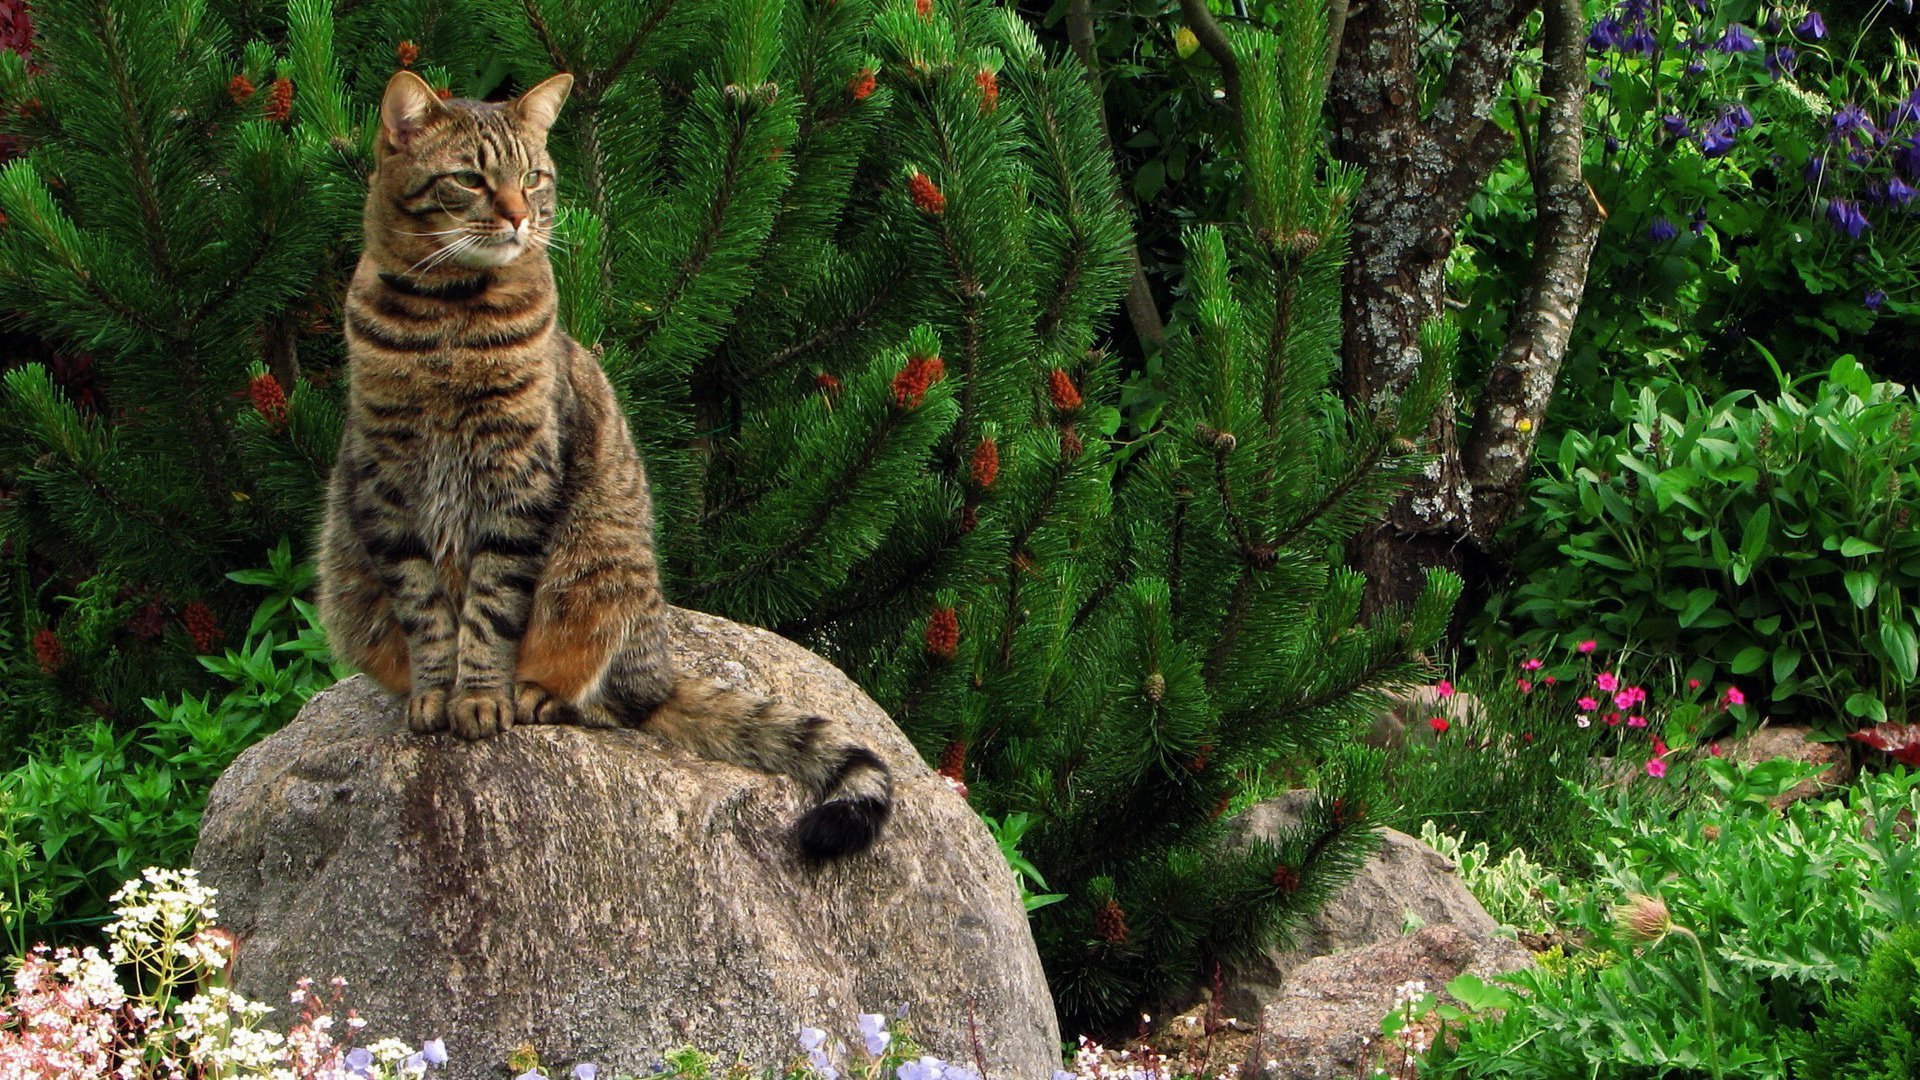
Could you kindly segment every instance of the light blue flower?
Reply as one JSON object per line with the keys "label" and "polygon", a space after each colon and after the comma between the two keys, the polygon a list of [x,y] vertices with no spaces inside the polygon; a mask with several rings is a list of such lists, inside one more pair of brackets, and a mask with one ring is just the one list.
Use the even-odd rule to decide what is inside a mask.
{"label": "light blue flower", "polygon": [[368,1048],[358,1047],[348,1051],[345,1057],[346,1067],[353,1073],[362,1077],[366,1076],[373,1063],[373,1054]]}
{"label": "light blue flower", "polygon": [[941,1080],[980,1080],[979,1076],[972,1070],[959,1065],[947,1064]]}
{"label": "light blue flower", "polygon": [[1063,1070],[1055,1070],[1052,1080],[1077,1080],[1074,1074]]}
{"label": "light blue flower", "polygon": [[514,1080],[548,1080],[543,1074],[536,1070],[529,1070],[514,1078]]}
{"label": "light blue flower", "polygon": [[917,1061],[903,1063],[896,1071],[896,1080],[941,1080],[946,1072],[945,1063],[931,1056],[923,1056]]}
{"label": "light blue flower", "polygon": [[798,1041],[801,1048],[806,1051],[815,1052],[823,1045],[827,1037],[827,1033],[821,1029],[810,1027],[802,1027],[798,1034]]}
{"label": "light blue flower", "polygon": [[891,1035],[886,1026],[886,1018],[881,1014],[859,1014],[857,1020],[867,1052],[872,1056],[879,1057],[891,1042]]}
{"label": "light blue flower", "polygon": [[430,1039],[423,1043],[421,1052],[426,1062],[432,1065],[443,1065],[449,1060],[444,1041],[440,1039]]}
{"label": "light blue flower", "polygon": [[820,1049],[811,1049],[808,1053],[809,1061],[820,1080],[838,1080],[839,1074],[837,1070],[830,1062],[824,1050]]}
{"label": "light blue flower", "polygon": [[583,1062],[575,1065],[571,1072],[571,1080],[596,1080],[597,1074],[597,1064]]}

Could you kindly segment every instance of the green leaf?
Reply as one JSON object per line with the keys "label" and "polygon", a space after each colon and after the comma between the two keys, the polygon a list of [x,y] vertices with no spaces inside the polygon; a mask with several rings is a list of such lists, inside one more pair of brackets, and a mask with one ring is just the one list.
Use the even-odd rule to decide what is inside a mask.
{"label": "green leaf", "polygon": [[1734,674],[1749,674],[1758,670],[1766,661],[1768,657],[1767,649],[1760,646],[1750,646],[1741,650],[1728,665]]}
{"label": "green leaf", "polygon": [[1871,606],[1877,592],[1878,578],[1873,572],[1862,570],[1849,570],[1844,573],[1844,582],[1855,607],[1864,610]]}
{"label": "green leaf", "polygon": [[1840,549],[1842,555],[1849,558],[1882,553],[1885,548],[1858,537],[1848,537],[1843,540]]}
{"label": "green leaf", "polygon": [[1688,594],[1686,604],[1678,619],[1679,625],[1684,628],[1692,627],[1707,611],[1713,607],[1719,595],[1716,590],[1704,588],[1695,588]]}

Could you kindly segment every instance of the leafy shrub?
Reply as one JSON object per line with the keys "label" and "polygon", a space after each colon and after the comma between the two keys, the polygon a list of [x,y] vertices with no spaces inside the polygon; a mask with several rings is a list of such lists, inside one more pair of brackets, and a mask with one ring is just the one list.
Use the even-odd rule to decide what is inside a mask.
{"label": "leafy shrub", "polygon": [[1459,836],[1440,831],[1431,819],[1421,824],[1419,839],[1454,864],[1461,881],[1497,923],[1523,933],[1544,934],[1556,929],[1559,911],[1581,895],[1579,890],[1562,882],[1559,874],[1529,859],[1525,851],[1515,847],[1496,860],[1485,842],[1470,845]]}
{"label": "leafy shrub", "polygon": [[1906,711],[1920,664],[1920,536],[1912,529],[1920,448],[1913,439],[1914,393],[1870,378],[1856,361],[1842,357],[1808,393],[1790,384],[1769,401],[1739,391],[1710,402],[1692,387],[1663,382],[1614,397],[1615,430],[1600,433],[1568,432],[1530,489],[1531,505],[1514,524],[1516,588],[1488,608],[1489,622],[1519,625],[1515,647],[1535,651],[1568,636],[1596,638],[1604,646],[1674,666],[1674,676],[1712,681],[1717,670],[1730,671],[1774,715],[1801,714],[1845,729]]}
{"label": "leafy shrub", "polygon": [[[1631,799],[1593,802],[1612,834],[1602,848],[1594,895],[1569,909],[1571,928],[1590,953],[1614,959],[1602,967],[1570,962],[1502,977],[1515,990],[1465,1022],[1449,1040],[1437,1040],[1422,1076],[1560,1078],[1570,1076],[1643,1077],[1717,1075],[1764,1078],[1789,1076],[1788,1040],[1783,1039],[1825,994],[1860,979],[1870,952],[1896,928],[1920,921],[1920,863],[1909,823],[1920,809],[1920,773],[1899,769],[1862,780],[1847,801],[1793,804],[1783,815],[1749,803],[1732,803],[1651,818]],[[1607,898],[1641,897],[1625,909],[1609,909]]]}
{"label": "leafy shrub", "polygon": [[1797,1075],[1835,1080],[1907,1080],[1920,1074],[1920,926],[1911,925],[1899,928],[1875,950],[1858,985],[1832,1003],[1811,1034],[1798,1040]]}
{"label": "leafy shrub", "polygon": [[61,741],[0,778],[0,791],[12,804],[0,812],[0,887],[10,891],[16,940],[37,936],[24,930],[99,919],[109,908],[109,891],[147,866],[183,865],[192,853],[206,794],[219,775],[243,749],[285,724],[312,695],[341,677],[348,670],[331,662],[314,610],[298,596],[313,580],[312,565],[294,563],[284,540],[271,552],[269,568],[229,574],[238,583],[266,588],[242,646],[201,660],[208,670],[233,686],[216,701],[205,695],[146,701],[154,718],[134,730],[120,733],[104,720],[70,732]]}

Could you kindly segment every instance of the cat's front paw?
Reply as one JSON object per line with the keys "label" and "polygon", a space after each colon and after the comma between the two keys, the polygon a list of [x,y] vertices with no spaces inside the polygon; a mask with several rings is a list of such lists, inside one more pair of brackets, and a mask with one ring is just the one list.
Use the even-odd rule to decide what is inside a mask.
{"label": "cat's front paw", "polygon": [[408,706],[408,726],[414,733],[427,734],[448,730],[447,695],[445,690],[436,688],[417,692],[411,696]]}
{"label": "cat's front paw", "polygon": [[454,698],[450,710],[451,727],[454,733],[461,738],[471,741],[487,738],[511,729],[514,723],[514,703],[503,690],[463,690]]}
{"label": "cat's front paw", "polygon": [[515,710],[514,715],[516,724],[545,724],[576,725],[582,723],[581,711],[572,704],[552,694],[537,683],[523,681],[516,684],[514,691]]}

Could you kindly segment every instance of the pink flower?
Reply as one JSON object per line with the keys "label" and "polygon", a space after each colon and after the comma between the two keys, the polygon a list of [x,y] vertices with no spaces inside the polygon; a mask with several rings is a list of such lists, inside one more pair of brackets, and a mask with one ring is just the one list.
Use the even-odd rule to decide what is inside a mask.
{"label": "pink flower", "polygon": [[1662,760],[1656,757],[1648,760],[1645,766],[1646,774],[1653,778],[1663,778],[1667,772],[1667,764]]}
{"label": "pink flower", "polygon": [[1539,670],[1543,665],[1542,660],[1535,658],[1530,658],[1522,664],[1523,670],[1531,672]]}
{"label": "pink flower", "polygon": [[1602,672],[1596,676],[1595,682],[1597,687],[1603,692],[1612,693],[1619,689],[1619,680],[1612,672]]}
{"label": "pink flower", "polygon": [[1531,692],[1533,688],[1533,683],[1525,678],[1518,678],[1516,681],[1516,686],[1523,694]]}
{"label": "pink flower", "polygon": [[1576,647],[1577,652],[1584,655],[1593,653],[1597,646],[1597,641],[1590,639],[1580,642]]}
{"label": "pink flower", "polygon": [[1434,688],[1437,695],[1442,698],[1450,697],[1455,693],[1455,689],[1452,683],[1446,679],[1441,679],[1436,683]]}
{"label": "pink flower", "polygon": [[1670,752],[1662,737],[1656,734],[1653,738],[1653,748],[1656,756],[1664,757]]}
{"label": "pink flower", "polygon": [[1743,692],[1737,687],[1729,686],[1724,695],[1724,703],[1728,706],[1743,705],[1747,702]]}
{"label": "pink flower", "polygon": [[1709,755],[1715,757],[1721,757],[1723,753],[1721,746],[1717,741],[1709,745],[1708,750]]}
{"label": "pink flower", "polygon": [[1590,696],[1583,696],[1577,700],[1576,705],[1581,712],[1593,712],[1599,708],[1599,702],[1594,698]]}
{"label": "pink flower", "polygon": [[1446,718],[1438,716],[1433,716],[1428,722],[1431,729],[1437,734],[1446,732],[1450,726],[1449,722]]}
{"label": "pink flower", "polygon": [[1617,726],[1621,723],[1622,715],[1619,711],[1611,711],[1606,713],[1603,719],[1608,726]]}
{"label": "pink flower", "polygon": [[1627,726],[1634,728],[1643,728],[1647,726],[1648,722],[1644,716],[1632,715],[1627,718],[1626,722]]}
{"label": "pink flower", "polygon": [[1688,679],[1688,686],[1689,690],[1696,690],[1700,688],[1701,682],[1698,678]]}
{"label": "pink flower", "polygon": [[1550,674],[1544,677],[1544,681],[1545,685],[1552,686],[1556,684],[1557,680],[1555,676]]}

